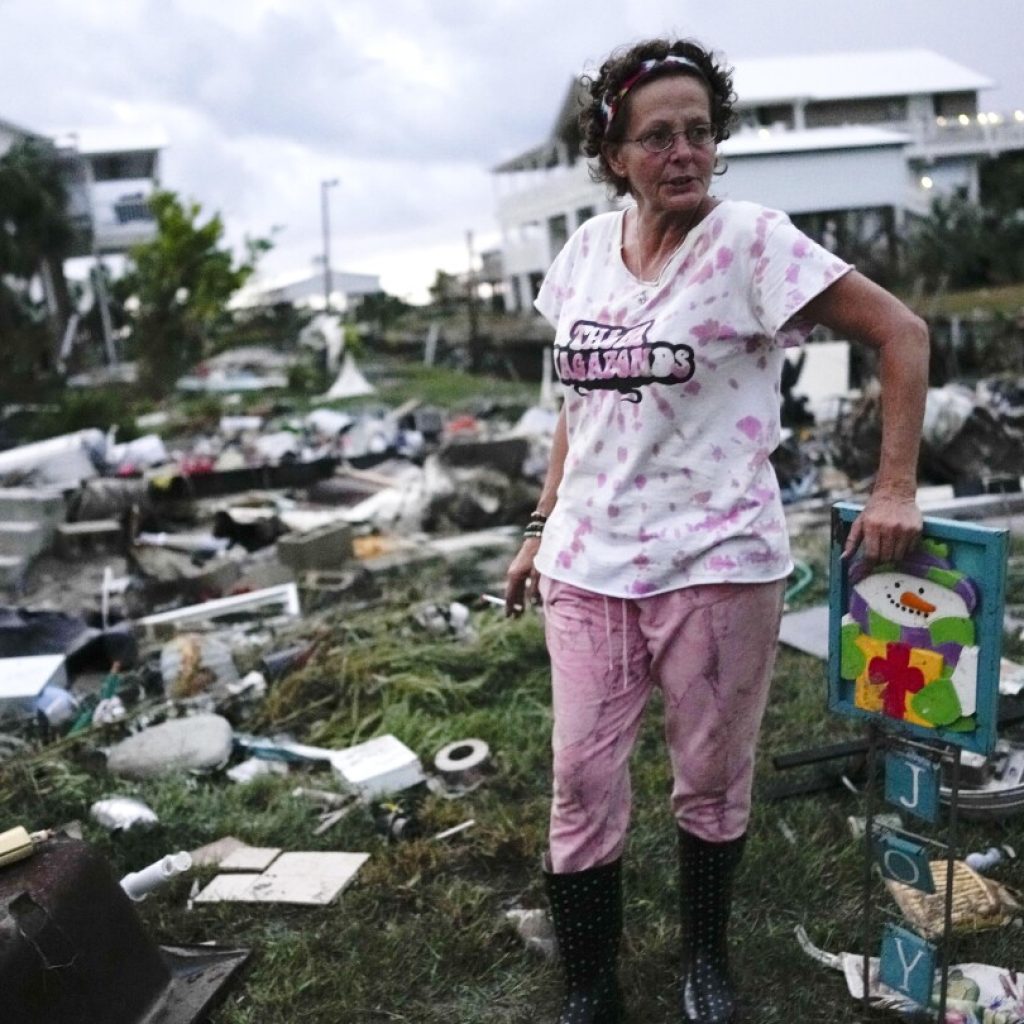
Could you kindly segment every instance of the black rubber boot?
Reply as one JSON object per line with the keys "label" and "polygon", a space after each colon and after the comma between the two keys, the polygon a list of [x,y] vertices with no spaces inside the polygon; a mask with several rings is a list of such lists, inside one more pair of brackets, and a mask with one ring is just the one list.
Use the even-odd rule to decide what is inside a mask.
{"label": "black rubber boot", "polygon": [[621,859],[609,864],[574,873],[558,874],[544,872],[551,913],[566,980],[566,994],[556,1024],[619,1024],[623,1019],[621,996],[616,973],[616,965],[622,929],[621,884]]}
{"label": "black rubber boot", "polygon": [[733,876],[742,856],[746,836],[720,843],[706,841],[679,828],[680,904],[682,947],[681,1000],[682,1020],[702,1024],[733,1024],[737,1019],[737,1001],[728,966],[728,928],[731,906]]}

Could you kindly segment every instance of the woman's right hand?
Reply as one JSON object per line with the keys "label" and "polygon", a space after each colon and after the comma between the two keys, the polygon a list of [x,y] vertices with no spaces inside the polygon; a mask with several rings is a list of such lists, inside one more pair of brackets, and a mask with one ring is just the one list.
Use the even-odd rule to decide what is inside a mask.
{"label": "woman's right hand", "polygon": [[528,599],[536,603],[539,599],[538,585],[539,581],[539,573],[535,567],[534,560],[540,545],[540,538],[526,538],[506,573],[505,602],[505,611],[507,617],[518,617],[522,615]]}

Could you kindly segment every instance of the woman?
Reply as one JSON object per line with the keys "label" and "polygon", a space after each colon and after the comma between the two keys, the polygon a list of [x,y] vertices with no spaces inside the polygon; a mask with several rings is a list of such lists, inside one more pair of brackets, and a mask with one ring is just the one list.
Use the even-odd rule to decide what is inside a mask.
{"label": "woman", "polygon": [[733,97],[730,72],[694,41],[652,40],[613,54],[590,83],[590,100],[580,117],[586,155],[596,159],[596,174],[635,205],[588,220],[570,239],[548,272],[535,305],[555,328],[555,363],[566,393],[541,498],[507,576],[506,612],[517,615],[539,589],[545,604],[546,640],[552,664],[554,789],[545,877],[569,987],[558,1024],[602,1024],[623,1019],[615,966],[621,928],[620,868],[630,810],[628,760],[652,685],[663,690],[679,851],[682,940],[681,1011],[686,1021],[734,1021],[736,1002],[726,958],[731,879],[741,856],[749,814],[755,749],[776,647],[784,584],[791,564],[778,486],[768,457],[779,442],[778,404],[783,347],[801,342],[816,323],[877,349],[883,393],[883,440],[873,492],[851,530],[846,556],[861,546],[869,560],[899,560],[921,532],[914,480],[927,377],[928,340],[925,325],[897,300],[802,234],[781,213],[746,202],[716,200],[710,190],[718,143],[728,137]]}

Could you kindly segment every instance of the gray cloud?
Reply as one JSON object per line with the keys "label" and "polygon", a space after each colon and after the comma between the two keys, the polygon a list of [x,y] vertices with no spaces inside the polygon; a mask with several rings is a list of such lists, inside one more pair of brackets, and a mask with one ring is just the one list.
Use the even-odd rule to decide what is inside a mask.
{"label": "gray cloud", "polygon": [[491,0],[486,5],[466,0],[131,0],[0,0],[0,117],[43,130],[106,125],[162,125],[171,140],[164,162],[166,184],[222,212],[236,238],[286,224],[272,262],[306,262],[319,248],[319,180],[341,178],[330,200],[344,264],[365,270],[367,254],[386,262],[389,246],[434,247],[444,239],[461,247],[465,229],[494,233],[493,200],[486,168],[545,138],[571,76],[615,46],[670,27],[710,43],[731,57],[861,48],[929,45],[1004,82],[1003,105],[1024,106],[1024,77],[1013,45],[1020,0],[876,0],[823,6],[819,0],[784,0],[760,7],[741,0],[696,5],[688,0],[562,0]]}

